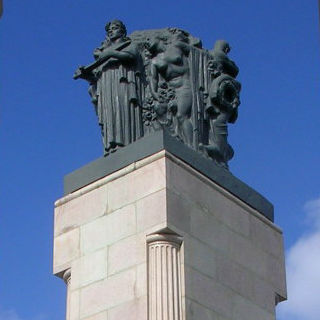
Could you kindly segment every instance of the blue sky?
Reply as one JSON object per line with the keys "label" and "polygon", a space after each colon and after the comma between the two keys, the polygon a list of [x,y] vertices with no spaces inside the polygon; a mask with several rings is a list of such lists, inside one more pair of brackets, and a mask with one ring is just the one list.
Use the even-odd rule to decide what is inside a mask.
{"label": "blue sky", "polygon": [[218,38],[230,41],[232,49],[230,56],[240,67],[239,80],[243,83],[238,122],[230,127],[230,142],[235,150],[235,157],[230,163],[230,169],[234,174],[269,199],[275,205],[275,221],[284,231],[287,254],[289,295],[292,301],[280,308],[278,320],[316,320],[320,312],[319,301],[313,301],[307,293],[320,287],[320,278],[315,276],[320,267],[320,176],[319,172],[320,146],[319,138],[320,100],[319,80],[320,72],[318,7],[316,0],[237,0],[161,1],[43,0],[4,0],[4,13],[0,23],[0,146],[1,197],[0,206],[0,320],[63,320],[65,292],[64,283],[52,275],[53,202],[62,196],[64,175],[102,155],[100,134],[84,81],[72,81],[72,74],[78,66],[92,61],[92,51],[104,39],[104,25],[109,19],[120,18],[126,23],[128,31],[174,26],[182,28],[201,39],[208,50]]}

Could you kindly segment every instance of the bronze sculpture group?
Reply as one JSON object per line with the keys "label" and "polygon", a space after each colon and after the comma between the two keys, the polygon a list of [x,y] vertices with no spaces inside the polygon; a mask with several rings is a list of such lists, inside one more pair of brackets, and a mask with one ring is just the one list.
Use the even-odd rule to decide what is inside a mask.
{"label": "bronze sculpture group", "polygon": [[238,68],[228,56],[230,48],[226,41],[217,40],[212,51],[203,49],[200,40],[195,38],[185,31],[177,28],[137,31],[127,37],[126,27],[120,20],[113,20],[106,25],[107,38],[94,52],[95,62],[85,67],[79,67],[74,75],[75,79],[82,78],[88,81],[90,85],[89,90],[98,118],[102,133],[105,155],[131,143],[144,136],[158,130],[166,130],[186,145],[214,160],[216,164],[224,168],[228,168],[228,162],[233,156],[233,149],[227,142],[228,131],[227,124],[236,122],[240,102],[239,97],[241,86],[237,80]]}

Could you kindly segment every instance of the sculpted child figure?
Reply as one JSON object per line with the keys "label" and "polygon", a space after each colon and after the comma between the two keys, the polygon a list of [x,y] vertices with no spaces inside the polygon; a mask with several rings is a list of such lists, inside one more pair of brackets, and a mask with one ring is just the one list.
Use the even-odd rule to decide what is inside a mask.
{"label": "sculpted child figure", "polygon": [[230,51],[230,46],[225,40],[217,40],[214,46],[214,49],[210,52],[212,56],[212,60],[208,62],[208,67],[211,72],[213,80],[212,80],[209,91],[210,103],[206,109],[210,123],[209,138],[209,144],[205,148],[209,156],[214,159],[217,164],[227,169],[228,167],[228,161],[233,157],[234,153],[233,149],[228,142],[228,123],[233,123],[236,121],[238,114],[238,107],[240,103],[239,94],[241,87],[240,83],[234,78],[238,75],[239,69],[235,64],[227,55]]}

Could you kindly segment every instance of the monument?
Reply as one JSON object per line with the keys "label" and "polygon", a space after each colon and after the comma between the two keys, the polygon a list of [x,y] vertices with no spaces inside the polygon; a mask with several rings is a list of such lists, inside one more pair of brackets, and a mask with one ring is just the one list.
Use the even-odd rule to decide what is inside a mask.
{"label": "monument", "polygon": [[81,78],[89,82],[89,91],[101,131],[104,153],[102,157],[67,175],[64,182],[65,196],[55,203],[54,258],[54,274],[64,279],[67,284],[67,320],[83,319],[88,320],[116,319],[181,320],[197,319],[238,320],[275,319],[275,305],[286,298],[286,289],[282,232],[273,222],[273,206],[269,201],[230,173],[228,163],[235,153],[228,142],[228,124],[237,120],[241,86],[236,79],[239,69],[229,57],[230,47],[227,41],[217,39],[212,50],[204,49],[199,39],[179,28],[136,31],[128,37],[125,25],[120,20],[113,20],[105,25],[107,36],[100,46],[94,50],[94,63],[77,68],[74,79]]}
{"label": "monument", "polygon": [[155,30],[138,31],[127,37],[126,28],[121,21],[115,20],[106,25],[107,38],[94,52],[95,62],[85,67],[80,67],[74,75],[74,79],[83,78],[91,84],[89,90],[97,115],[102,134],[105,156],[110,153],[158,130],[165,130],[185,144],[212,159],[220,166],[227,168],[227,163],[233,156],[233,151],[227,140],[227,124],[236,122],[239,103],[240,83],[235,79],[239,69],[227,55],[230,50],[229,44],[221,40],[216,41],[213,50],[209,51],[202,48],[201,41],[183,30],[176,28],[170,28]]}

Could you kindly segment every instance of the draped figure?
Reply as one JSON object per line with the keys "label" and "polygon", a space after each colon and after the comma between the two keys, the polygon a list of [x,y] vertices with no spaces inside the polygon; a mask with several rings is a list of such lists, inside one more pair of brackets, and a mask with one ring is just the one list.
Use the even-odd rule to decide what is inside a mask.
{"label": "draped figure", "polygon": [[90,81],[90,85],[89,92],[95,107],[102,133],[105,155],[133,142],[143,136],[143,127],[141,113],[142,98],[141,69],[140,55],[134,43],[126,35],[126,29],[123,23],[118,20],[114,20],[106,24],[107,37],[100,47],[94,50],[94,55],[97,66],[92,70],[88,70],[82,69],[82,77]]}
{"label": "draped figure", "polygon": [[228,124],[236,122],[240,101],[239,94],[242,87],[236,79],[239,70],[235,63],[228,57],[230,47],[227,41],[217,40],[212,51],[202,48],[201,41],[183,30],[176,28],[136,31],[128,37],[123,23],[115,19],[106,25],[107,38],[94,52],[95,62],[85,67],[80,67],[73,77],[86,79],[90,83],[89,90],[97,115],[103,138],[104,150],[106,156],[146,135],[158,130],[166,130],[175,138],[213,161],[222,168],[228,169],[228,162],[233,156],[234,152],[228,141]]}

